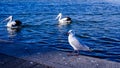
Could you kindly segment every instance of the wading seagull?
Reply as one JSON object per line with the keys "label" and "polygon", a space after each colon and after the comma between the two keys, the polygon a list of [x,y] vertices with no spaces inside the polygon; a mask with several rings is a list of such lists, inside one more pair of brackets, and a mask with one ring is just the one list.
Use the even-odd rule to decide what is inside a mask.
{"label": "wading seagull", "polygon": [[73,47],[74,51],[73,50],[74,54],[76,52],[78,53],[75,55],[79,55],[79,50],[90,50],[88,46],[82,45],[75,36],[75,32],[73,30],[69,30],[68,33],[69,34],[68,39],[69,44]]}
{"label": "wading seagull", "polygon": [[7,21],[8,19],[8,22],[6,26],[10,28],[20,28],[22,24],[22,22],[18,20],[13,21],[12,18],[13,20],[12,16],[10,16],[4,20]]}
{"label": "wading seagull", "polygon": [[57,19],[58,19],[60,25],[66,25],[71,23],[71,18],[69,17],[62,18],[62,13],[59,13],[56,18]]}

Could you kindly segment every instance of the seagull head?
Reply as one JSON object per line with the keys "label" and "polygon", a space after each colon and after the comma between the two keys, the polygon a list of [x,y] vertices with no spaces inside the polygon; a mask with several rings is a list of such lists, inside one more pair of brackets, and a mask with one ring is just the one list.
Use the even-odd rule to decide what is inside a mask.
{"label": "seagull head", "polygon": [[75,35],[75,32],[73,30],[69,30],[68,33],[68,35]]}

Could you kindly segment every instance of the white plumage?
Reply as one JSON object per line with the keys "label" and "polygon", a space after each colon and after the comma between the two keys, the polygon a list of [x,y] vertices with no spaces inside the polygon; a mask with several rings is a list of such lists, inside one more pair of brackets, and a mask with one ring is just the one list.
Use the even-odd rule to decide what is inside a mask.
{"label": "white plumage", "polygon": [[60,25],[66,25],[71,23],[71,18],[69,17],[62,18],[62,13],[59,13],[56,18],[57,19],[58,19]]}
{"label": "white plumage", "polygon": [[12,16],[10,16],[4,20],[9,20],[6,26],[10,28],[20,28],[22,24],[22,22],[18,20],[13,21],[12,18]]}
{"label": "white plumage", "polygon": [[72,46],[75,51],[82,50],[89,50],[89,47],[85,46],[86,45],[81,45],[77,38],[75,37],[75,33],[71,30],[69,30],[68,35],[69,33],[68,40],[69,44]]}

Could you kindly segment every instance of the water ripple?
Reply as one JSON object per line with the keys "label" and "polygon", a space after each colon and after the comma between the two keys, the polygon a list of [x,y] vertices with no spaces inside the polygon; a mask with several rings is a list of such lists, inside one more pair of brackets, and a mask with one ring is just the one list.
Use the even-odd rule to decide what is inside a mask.
{"label": "water ripple", "polygon": [[[99,58],[103,58],[111,60],[119,61],[120,60],[119,56],[120,52],[120,30],[119,26],[120,26],[119,20],[120,16],[120,9],[118,5],[116,5],[104,2],[95,2],[97,1],[91,2],[85,1],[81,3],[80,0],[77,2],[69,2],[69,3],[62,0],[60,2],[56,0],[51,3],[51,1],[48,1],[50,2],[43,0],[45,1],[39,2],[38,1],[32,2],[0,2],[0,21],[2,21],[6,18],[11,15],[14,17],[14,20],[17,19],[21,20],[23,22],[23,26],[21,30],[13,35],[9,32],[5,26],[7,22],[5,23],[0,23],[0,31],[1,31],[0,35],[0,39],[6,40],[8,41],[12,41],[15,43],[19,43],[29,45],[27,46],[34,49],[36,46],[38,50],[41,47],[52,48],[50,49],[54,48],[54,49],[66,52],[72,52],[73,50],[73,48],[69,45],[68,40],[68,36],[65,34],[69,31],[68,30],[72,29],[75,30],[76,34],[76,36],[82,44],[89,46],[93,51],[89,52],[90,51],[80,51],[80,54],[90,56]],[[55,19],[59,12],[63,13],[63,17],[70,16],[72,19],[73,20],[71,24],[70,25],[62,26],[58,26],[58,21],[56,20]]]}

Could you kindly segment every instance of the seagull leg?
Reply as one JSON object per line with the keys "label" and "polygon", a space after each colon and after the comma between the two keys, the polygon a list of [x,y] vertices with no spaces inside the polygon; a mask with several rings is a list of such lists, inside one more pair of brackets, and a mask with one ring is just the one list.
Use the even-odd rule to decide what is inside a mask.
{"label": "seagull leg", "polygon": [[66,55],[70,56],[74,56],[74,55],[76,51],[75,50],[70,53]]}
{"label": "seagull leg", "polygon": [[74,56],[78,56],[79,54],[79,50],[75,50],[74,55]]}
{"label": "seagull leg", "polygon": [[76,51],[75,49],[72,53],[74,56],[76,52]]}
{"label": "seagull leg", "polygon": [[79,54],[79,50],[76,50],[72,51],[72,52],[67,55],[69,56],[78,56]]}
{"label": "seagull leg", "polygon": [[74,50],[72,53],[73,56],[78,56],[79,54],[79,50]]}

